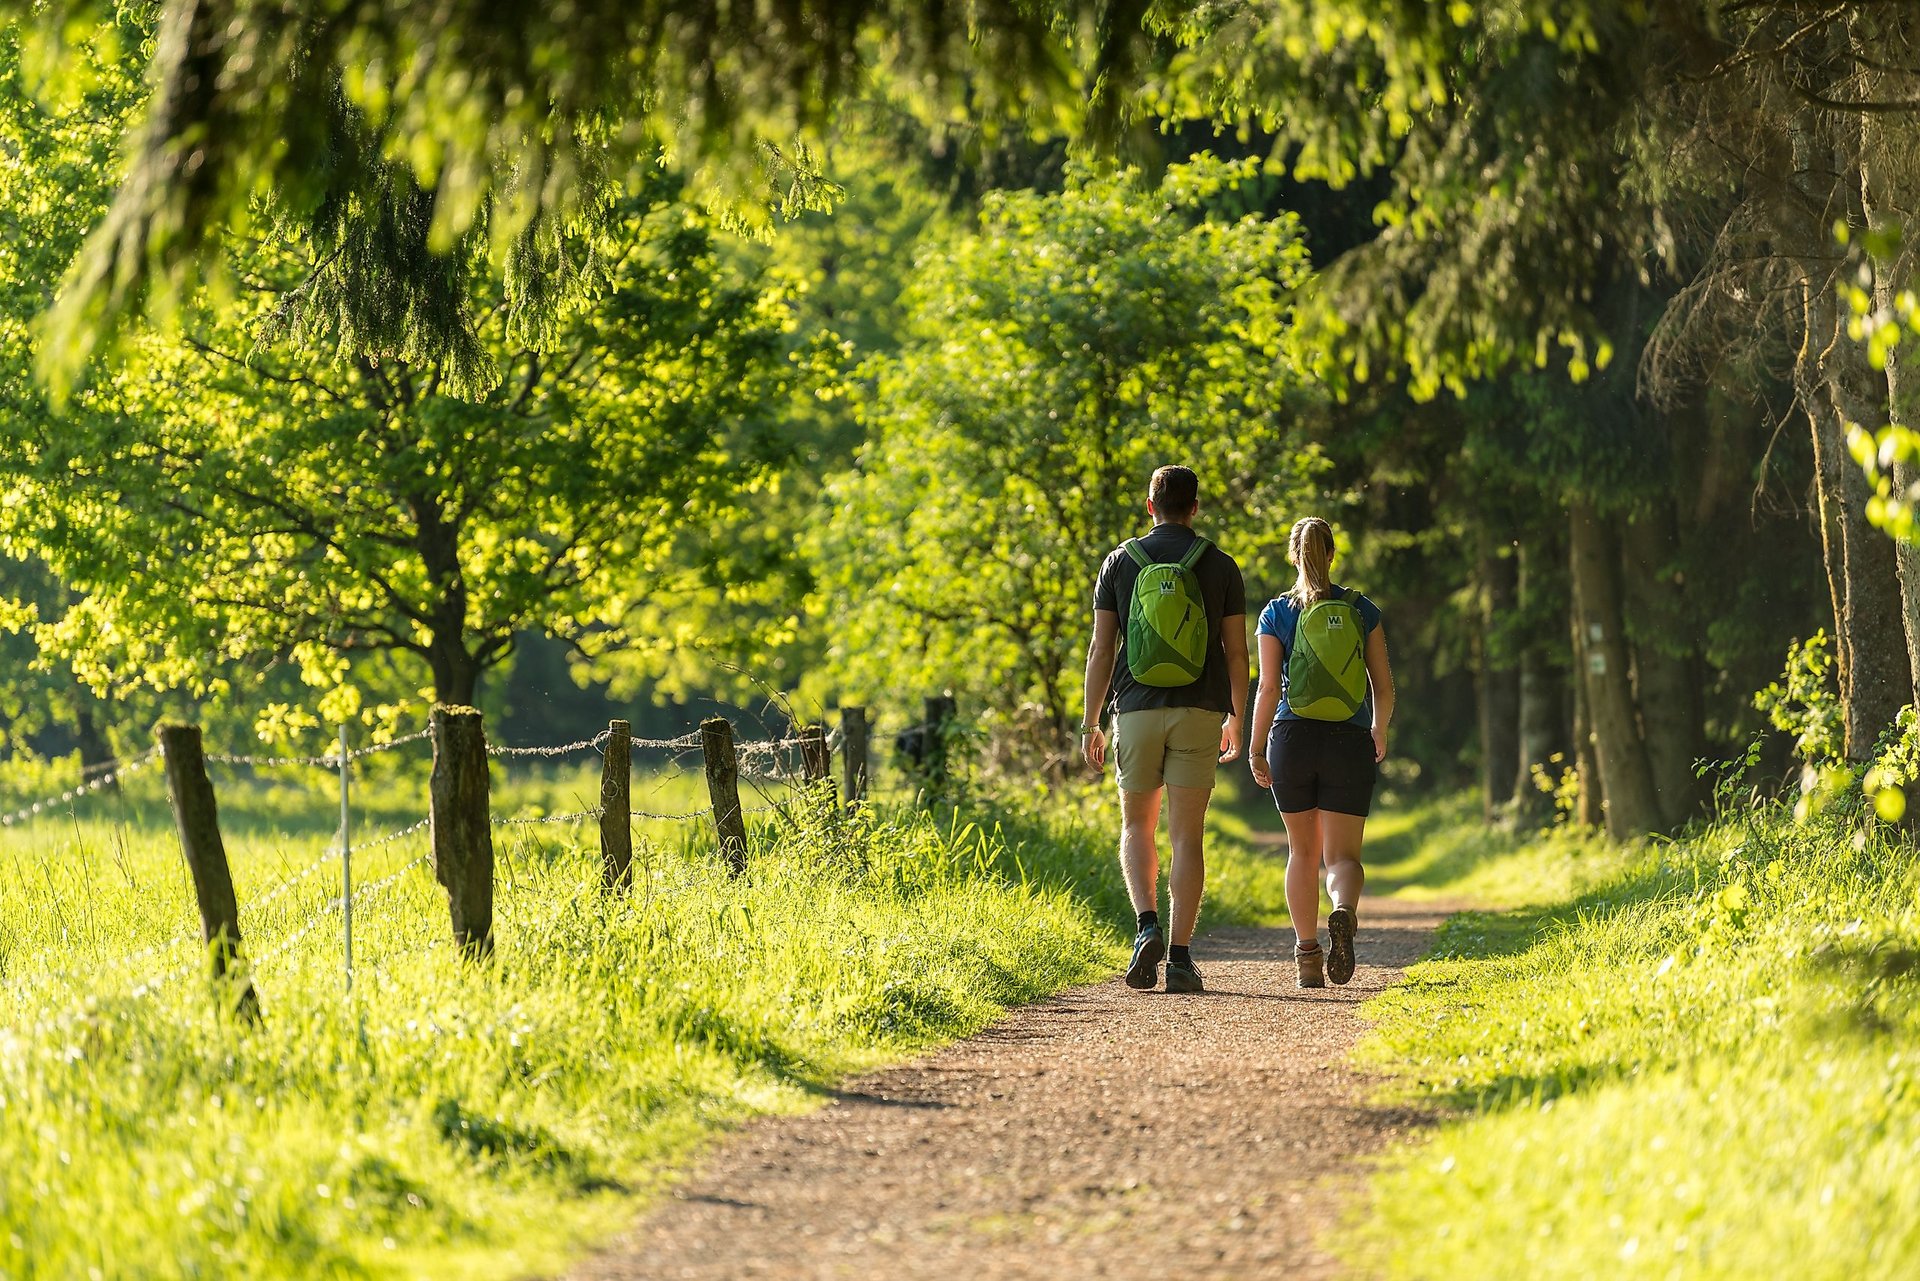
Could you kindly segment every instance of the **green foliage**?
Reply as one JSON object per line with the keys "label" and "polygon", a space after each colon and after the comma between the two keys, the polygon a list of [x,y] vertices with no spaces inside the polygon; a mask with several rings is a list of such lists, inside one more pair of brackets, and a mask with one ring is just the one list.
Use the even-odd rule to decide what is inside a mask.
{"label": "green foliage", "polygon": [[1910,807],[1909,794],[1920,793],[1920,707],[1910,705],[1901,709],[1895,721],[1884,734],[1872,765],[1866,772],[1862,782],[1863,793],[1873,806],[1877,816],[1889,823],[1897,823],[1907,816]]}
{"label": "green foliage", "polygon": [[1555,823],[1565,824],[1571,822],[1578,810],[1581,792],[1581,782],[1578,768],[1567,760],[1565,753],[1555,752],[1543,763],[1535,763],[1530,766],[1529,775],[1532,786],[1552,801]]}
{"label": "green foliage", "polygon": [[[391,724],[427,681],[437,696],[463,704],[529,627],[587,645],[617,644],[627,612],[682,523],[716,520],[783,449],[763,411],[786,393],[789,315],[783,290],[730,255],[712,224],[681,203],[676,179],[656,169],[607,210],[608,226],[546,328],[527,329],[478,259],[446,258],[459,297],[487,303],[472,325],[476,350],[390,349],[377,332],[337,330],[331,361],[302,346],[321,334],[301,318],[337,254],[271,233],[233,246],[229,264],[248,289],[182,306],[176,329],[131,336],[122,359],[56,419],[30,382],[36,340],[22,321],[59,271],[58,251],[0,262],[0,285],[11,307],[0,373],[20,395],[0,410],[7,478],[0,541],[12,555],[40,557],[75,595],[42,611],[34,637],[98,690],[148,684],[217,699],[232,693],[233,663],[253,672],[283,661],[328,694],[317,710],[328,722],[360,715]],[[75,216],[103,197],[97,167],[114,118],[103,106],[65,121],[20,92],[17,61],[3,62],[11,78],[0,115],[26,145],[0,173],[0,190],[29,243],[72,244]],[[474,359],[494,371],[478,399],[454,396]],[[313,713],[283,706],[267,719],[280,732],[313,728]],[[427,305],[366,283],[400,313]],[[68,203],[66,187],[92,164],[94,177]]]}
{"label": "green foliage", "polygon": [[1865,509],[1869,521],[1893,537],[1909,543],[1920,543],[1920,478],[1901,486],[1896,485],[1896,467],[1920,473],[1920,431],[1896,423],[1872,432],[1856,424],[1849,427],[1849,445],[1853,456],[1874,489]]}
{"label": "green foliage", "polygon": [[1753,772],[1760,767],[1764,754],[1764,740],[1757,735],[1736,758],[1720,761],[1702,759],[1695,762],[1695,777],[1705,779],[1710,778],[1715,816],[1726,817],[1742,805],[1750,805],[1758,800],[1758,789],[1754,788],[1743,793]]}
{"label": "green foliage", "polygon": [[907,322],[902,300],[918,245],[950,235],[949,203],[927,185],[925,176],[861,129],[838,140],[822,156],[829,173],[846,181],[845,196],[833,212],[800,215],[751,252],[787,288],[803,366],[794,395],[766,408],[784,444],[783,465],[750,483],[748,500],[706,521],[678,525],[656,589],[633,600],[627,627],[634,644],[599,663],[621,695],[646,691],[681,696],[715,693],[738,700],[759,700],[771,686],[791,691],[816,667],[826,638],[806,607],[819,568],[810,554],[808,530],[828,511],[823,486],[853,463],[864,438],[849,385],[861,361],[897,349]]}
{"label": "green foliage", "polygon": [[[344,332],[384,331],[412,346],[444,351],[470,339],[466,310],[437,258],[458,246],[485,251],[508,279],[539,279],[539,288],[509,291],[505,310],[533,321],[561,293],[537,270],[560,244],[603,229],[599,215],[632,174],[669,155],[737,220],[764,222],[772,213],[819,207],[833,195],[818,173],[816,147],[832,108],[878,80],[927,121],[1111,120],[1117,88],[1132,81],[1144,41],[1137,7],[979,0],[955,8],[878,0],[811,0],[769,8],[671,0],[596,0],[515,14],[507,37],[497,8],[471,3],[343,10],[319,1],[264,11],[246,0],[156,5],[148,117],[130,139],[128,170],[106,218],[77,265],[55,320],[52,372],[70,375],[94,338],[151,292],[163,308],[191,297],[219,257],[221,235],[268,220],[332,242],[346,273],[386,274],[395,292],[430,304],[403,316],[405,331],[385,329],[378,292],[347,288],[322,301]],[[86,0],[39,9],[56,75],[105,18]]]}
{"label": "green foliage", "polygon": [[1843,755],[1843,718],[1832,670],[1833,661],[1827,650],[1828,638],[1824,630],[1790,646],[1783,675],[1754,696],[1754,707],[1767,715],[1772,726],[1793,736],[1795,755],[1803,761],[1815,765],[1838,761]]}
{"label": "green foliage", "polygon": [[1326,273],[1301,321],[1315,336],[1316,372],[1335,382],[1401,377],[1421,399],[1446,388],[1464,396],[1468,383],[1520,362],[1545,367],[1558,347],[1576,381],[1609,364],[1613,347],[1592,315],[1591,292],[1610,246],[1639,237],[1644,189],[1620,183],[1620,135],[1627,127],[1645,7],[1630,3],[1512,0],[1467,4],[1385,4],[1364,0],[1263,0],[1163,11],[1157,15],[1183,49],[1145,95],[1152,109],[1182,119],[1219,121],[1267,134],[1297,175],[1342,185],[1378,170],[1391,171],[1390,195],[1377,208],[1382,234]]}
{"label": "green foliage", "polygon": [[1378,1026],[1363,1058],[1390,1074],[1395,1092],[1465,1108],[1431,1138],[1394,1158],[1345,1238],[1385,1277],[1581,1278],[1635,1271],[1698,1279],[1764,1276],[1788,1258],[1799,1276],[1840,1279],[1899,1271],[1920,1245],[1920,1184],[1908,1155],[1920,1136],[1920,1105],[1910,1049],[1920,1015],[1920,878],[1909,847],[1846,822],[1795,823],[1777,805],[1731,816],[1682,844],[1648,846],[1606,878],[1553,893],[1542,907],[1462,915],[1445,926],[1434,957],[1369,1006]]}
{"label": "green foliage", "polygon": [[927,246],[905,299],[911,318],[899,353],[872,362],[873,387],[860,404],[869,435],[856,469],[829,484],[834,519],[814,534],[821,571],[814,613],[831,620],[828,677],[844,691],[951,687],[1024,719],[1026,732],[1049,742],[1077,711],[1075,660],[1090,627],[1089,593],[1100,555],[1145,526],[1144,482],[1156,464],[1182,460],[1202,476],[1200,526],[1261,579],[1316,466],[1316,453],[1293,430],[1314,403],[1290,350],[1291,289],[1305,277],[1307,257],[1292,217],[1208,218],[1207,204],[1253,171],[1205,158],[1170,170],[1156,192],[1142,192],[1130,177],[1074,172],[1062,194],[1000,193],[988,198],[977,234]]}

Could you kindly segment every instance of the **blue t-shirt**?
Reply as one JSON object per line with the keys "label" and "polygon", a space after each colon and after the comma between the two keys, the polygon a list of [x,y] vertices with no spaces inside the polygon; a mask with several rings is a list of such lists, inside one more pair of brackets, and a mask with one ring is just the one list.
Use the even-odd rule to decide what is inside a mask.
{"label": "blue t-shirt", "polygon": [[[1301,612],[1289,598],[1282,596],[1269,602],[1260,615],[1255,634],[1273,636],[1279,640],[1282,650],[1282,667],[1279,674],[1281,694],[1276,720],[1304,720],[1292,712],[1287,701],[1285,663],[1290,654],[1299,617]],[[1381,623],[1382,610],[1367,597],[1334,585],[1334,592],[1346,598],[1355,608],[1362,622],[1363,639]],[[1373,718],[1373,701],[1370,683],[1361,707],[1348,723],[1371,730]],[[1268,675],[1263,669],[1260,679],[1267,680]]]}

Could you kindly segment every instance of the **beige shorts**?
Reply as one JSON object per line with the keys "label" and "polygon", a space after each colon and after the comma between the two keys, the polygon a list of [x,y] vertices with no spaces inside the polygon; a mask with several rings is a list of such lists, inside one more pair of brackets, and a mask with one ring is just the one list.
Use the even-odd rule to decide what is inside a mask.
{"label": "beige shorts", "polygon": [[1184,787],[1211,788],[1214,783],[1225,716],[1221,712],[1191,707],[1169,707],[1121,713],[1115,717],[1114,752],[1118,785],[1122,791],[1139,792],[1158,790],[1163,784]]}

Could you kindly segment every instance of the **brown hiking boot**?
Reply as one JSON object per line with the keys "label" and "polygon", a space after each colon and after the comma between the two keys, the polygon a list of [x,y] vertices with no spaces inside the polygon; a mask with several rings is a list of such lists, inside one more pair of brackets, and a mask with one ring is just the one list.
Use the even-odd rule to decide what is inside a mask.
{"label": "brown hiking boot", "polygon": [[1335,906],[1329,914],[1327,920],[1329,943],[1326,968],[1328,977],[1337,985],[1345,985],[1352,977],[1355,969],[1354,936],[1357,925],[1357,916],[1351,907]]}
{"label": "brown hiking boot", "polygon": [[1293,953],[1297,968],[1296,986],[1300,988],[1324,988],[1326,984],[1323,968],[1324,954],[1318,946],[1309,951],[1303,951],[1297,944]]}

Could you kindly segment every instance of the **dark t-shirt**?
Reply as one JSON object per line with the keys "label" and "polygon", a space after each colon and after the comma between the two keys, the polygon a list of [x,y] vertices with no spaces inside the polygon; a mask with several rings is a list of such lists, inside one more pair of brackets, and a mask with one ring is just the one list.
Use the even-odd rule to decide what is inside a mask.
{"label": "dark t-shirt", "polygon": [[[1165,707],[1192,707],[1228,713],[1233,712],[1231,687],[1222,636],[1223,619],[1245,615],[1245,589],[1238,563],[1214,545],[1194,565],[1209,626],[1209,647],[1201,678],[1186,686],[1165,688],[1141,685],[1134,680],[1125,660],[1126,621],[1140,567],[1122,545],[1109,554],[1100,569],[1095,588],[1095,609],[1115,612],[1120,620],[1117,657],[1109,701],[1121,713]],[[1185,525],[1161,524],[1139,539],[1143,549],[1152,563],[1177,563],[1186,555],[1197,535]]]}
{"label": "dark t-shirt", "polygon": [[[1272,600],[1261,613],[1255,635],[1270,635],[1279,640],[1282,649],[1281,692],[1276,721],[1303,720],[1292,711],[1287,700],[1285,662],[1290,656],[1301,611],[1290,598],[1283,596]],[[1379,606],[1364,595],[1333,585],[1336,592],[1348,598],[1360,617],[1364,636],[1369,635],[1380,625],[1383,615]],[[1361,708],[1346,722],[1369,730],[1373,722],[1373,695],[1370,681]]]}

